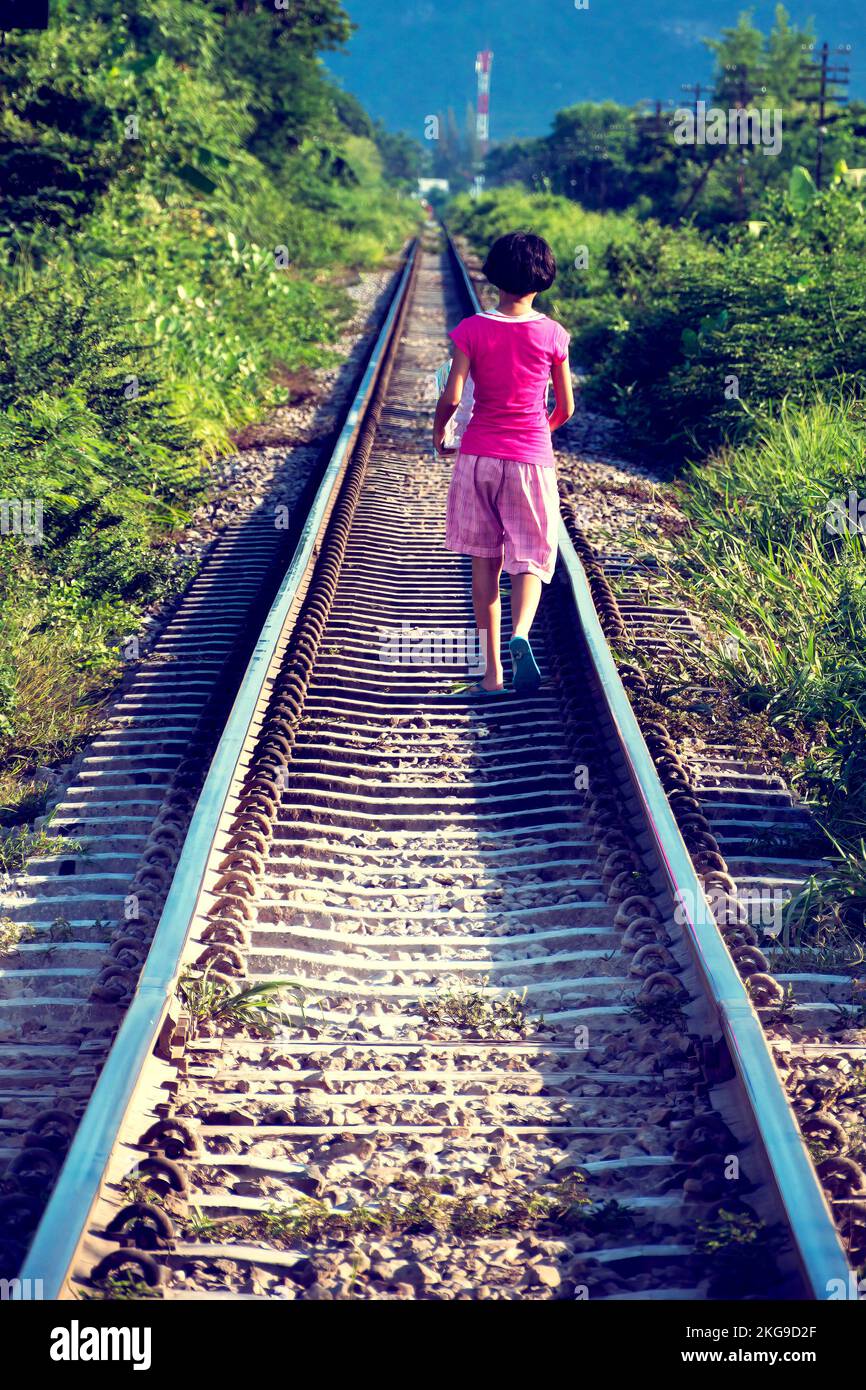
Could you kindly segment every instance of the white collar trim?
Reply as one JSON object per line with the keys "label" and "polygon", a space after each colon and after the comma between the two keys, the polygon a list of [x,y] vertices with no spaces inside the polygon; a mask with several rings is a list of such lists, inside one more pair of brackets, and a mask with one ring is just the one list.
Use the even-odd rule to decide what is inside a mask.
{"label": "white collar trim", "polygon": [[507,315],[498,310],[481,311],[481,316],[494,319],[497,321],[514,322],[522,322],[533,321],[546,317],[538,311],[532,310],[525,314],[517,316],[515,315]]}

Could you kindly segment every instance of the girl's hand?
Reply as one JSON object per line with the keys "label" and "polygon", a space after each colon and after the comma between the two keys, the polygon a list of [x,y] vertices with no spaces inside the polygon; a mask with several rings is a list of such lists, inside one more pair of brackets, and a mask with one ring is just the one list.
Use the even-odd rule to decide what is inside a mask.
{"label": "girl's hand", "polygon": [[460,349],[455,349],[448,379],[437,404],[433,425],[433,440],[434,450],[438,455],[449,456],[458,452],[457,447],[446,447],[444,442],[448,424],[458,409],[469,367],[469,359]]}
{"label": "girl's hand", "polygon": [[554,362],[552,369],[552,375],[556,405],[554,410],[548,418],[549,427],[552,432],[568,421],[574,413],[574,399],[572,378],[568,358],[561,362]]}
{"label": "girl's hand", "polygon": [[446,447],[444,443],[445,436],[443,432],[434,434],[434,450],[439,455],[446,456],[455,454],[458,450],[454,447]]}

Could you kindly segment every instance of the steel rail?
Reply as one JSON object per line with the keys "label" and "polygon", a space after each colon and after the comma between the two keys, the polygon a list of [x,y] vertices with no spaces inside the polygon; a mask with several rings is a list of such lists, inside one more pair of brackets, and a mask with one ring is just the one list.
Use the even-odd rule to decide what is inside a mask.
{"label": "steel rail", "polygon": [[[687,932],[687,939],[716,1014],[785,1213],[804,1279],[814,1298],[827,1299],[834,1288],[849,1288],[850,1268],[829,1206],[809,1156],[793,1110],[775,1066],[763,1027],[722,937],[643,736],[600,623],[585,570],[561,517],[558,532],[559,549],[598,684],[610,715],[628,775],[643,812],[671,893]],[[448,247],[474,312],[482,309],[474,284],[447,228]]]}
{"label": "steel rail", "polygon": [[418,249],[417,239],[412,245],[390,305],[305,522],[289,567],[266,617],[218,745],[190,823],[176,871],[136,990],[80,1123],[13,1290],[13,1298],[23,1298],[29,1280],[39,1279],[45,1299],[58,1299],[100,1189],[101,1182],[142,1067],[159,1036],[161,1024],[176,987],[182,951],[190,929],[211,853],[239,760],[257,710],[267,676],[297,594],[311,563],[378,379],[409,284]]}

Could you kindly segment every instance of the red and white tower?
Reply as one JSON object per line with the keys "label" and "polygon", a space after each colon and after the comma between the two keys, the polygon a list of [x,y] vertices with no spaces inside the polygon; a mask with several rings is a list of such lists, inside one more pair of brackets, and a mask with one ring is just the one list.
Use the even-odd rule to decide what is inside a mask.
{"label": "red and white tower", "polygon": [[490,81],[493,57],[493,52],[488,49],[477,53],[475,67],[477,82],[476,131],[477,147],[477,162],[474,189],[476,197],[480,194],[484,184],[483,168],[489,145],[489,105]]}

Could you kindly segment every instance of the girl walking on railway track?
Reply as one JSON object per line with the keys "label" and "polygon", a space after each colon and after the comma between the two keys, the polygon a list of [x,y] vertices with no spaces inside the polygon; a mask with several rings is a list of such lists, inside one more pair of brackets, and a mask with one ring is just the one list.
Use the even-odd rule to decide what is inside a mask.
{"label": "girl walking on railway track", "polygon": [[[506,693],[500,650],[501,620],[500,576],[503,570],[511,576],[512,635],[509,643],[513,689],[524,694],[537,688],[541,676],[530,644],[530,632],[544,585],[552,578],[557,550],[558,496],[551,434],[573,414],[574,402],[568,359],[569,336],[564,328],[532,307],[537,293],[549,289],[556,277],[556,261],[547,241],[528,232],[511,232],[494,242],[483,268],[484,276],[499,289],[499,308],[465,318],[450,335],[455,347],[449,376],[436,407],[433,444],[440,455],[456,452],[445,445],[447,425],[457,410],[470,375],[474,391],[473,413],[462,437],[448,493],[445,547],[471,557],[474,613],[479,633],[484,633],[486,672],[470,693],[484,698]],[[547,398],[550,379],[554,385],[555,409],[548,417]]]}

